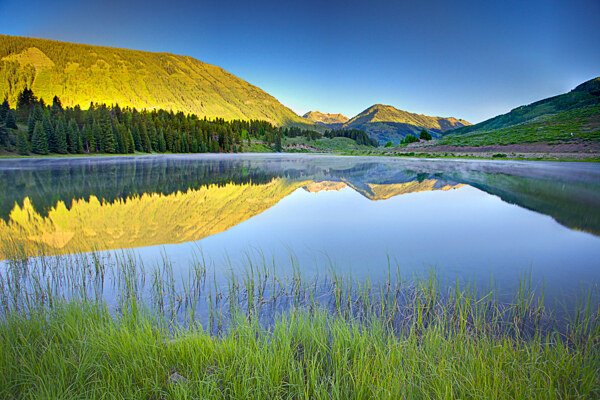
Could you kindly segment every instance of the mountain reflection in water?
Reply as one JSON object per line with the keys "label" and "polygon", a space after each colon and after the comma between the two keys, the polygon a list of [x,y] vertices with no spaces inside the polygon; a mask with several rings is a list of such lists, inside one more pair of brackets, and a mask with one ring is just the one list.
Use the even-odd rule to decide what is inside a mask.
{"label": "mountain reflection in water", "polygon": [[269,156],[157,156],[62,160],[2,160],[0,166],[0,240],[3,244],[18,245],[28,254],[35,254],[41,249],[51,254],[149,246],[196,241],[224,231],[265,211],[299,188],[312,192],[339,190],[349,187],[370,200],[384,200],[397,196],[417,192],[455,189],[468,185],[497,196],[505,201],[552,217],[562,225],[600,235],[600,170],[595,164],[443,161],[425,160],[394,160],[364,158]]}

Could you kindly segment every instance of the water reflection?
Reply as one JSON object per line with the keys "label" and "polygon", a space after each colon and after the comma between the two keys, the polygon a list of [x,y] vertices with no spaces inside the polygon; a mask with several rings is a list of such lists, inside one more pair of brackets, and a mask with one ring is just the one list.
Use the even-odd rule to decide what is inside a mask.
{"label": "water reflection", "polygon": [[[59,253],[152,246],[196,241],[227,230],[267,210],[300,188],[312,193],[353,190],[373,202],[411,193],[457,189],[467,185],[499,197],[506,202],[553,217],[559,223],[570,228],[600,235],[600,168],[593,164],[447,161],[295,156],[155,156],[65,160],[1,160],[0,169],[0,239],[5,247],[17,245],[30,255],[41,249],[48,253]],[[451,202],[451,197],[443,196],[422,201]],[[349,221],[361,210],[345,209]],[[299,203],[297,211],[301,213],[303,205]],[[323,238],[325,247],[331,239]],[[450,214],[439,218],[452,219]],[[286,229],[298,229],[292,225]]]}

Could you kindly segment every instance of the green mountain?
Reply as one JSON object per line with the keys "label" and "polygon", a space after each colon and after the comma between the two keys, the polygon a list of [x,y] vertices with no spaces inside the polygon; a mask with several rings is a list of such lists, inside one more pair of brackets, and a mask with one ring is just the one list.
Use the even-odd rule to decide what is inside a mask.
{"label": "green mountain", "polygon": [[433,117],[420,114],[416,114],[394,108],[394,107],[387,105],[376,104],[365,110],[344,124],[342,128],[351,129],[362,129],[381,143],[389,141],[395,144],[399,143],[401,139],[410,134],[418,136],[422,129],[427,130],[434,138],[439,137],[448,130],[471,124],[465,120],[453,118]]}
{"label": "green mountain", "polygon": [[232,119],[262,119],[278,125],[314,126],[262,90],[216,66],[207,64],[188,56],[96,46],[30,38],[0,35],[0,98],[7,96],[12,106],[16,104],[17,96],[25,86],[32,88],[35,94],[47,103],[51,103],[54,96],[58,95],[64,105],[73,106],[78,104],[85,108],[92,102],[134,107],[140,109],[163,109],[195,114],[201,117]]}
{"label": "green mountain", "polygon": [[452,134],[444,138],[443,142],[449,144],[475,145],[494,144],[502,144],[558,140],[569,140],[573,138],[597,138],[600,124],[600,77],[581,84],[570,92],[535,102],[529,105],[518,107],[505,114],[490,119],[474,125],[457,128],[445,133]]}

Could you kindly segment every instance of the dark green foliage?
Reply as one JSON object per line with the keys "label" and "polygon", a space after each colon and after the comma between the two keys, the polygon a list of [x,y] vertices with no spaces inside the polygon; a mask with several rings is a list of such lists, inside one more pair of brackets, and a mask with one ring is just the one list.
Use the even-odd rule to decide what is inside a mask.
{"label": "dark green foliage", "polygon": [[44,113],[40,105],[36,104],[33,109],[33,111],[28,117],[28,140],[31,141],[31,140],[35,126],[37,122],[43,122],[44,118]]}
{"label": "dark green foliage", "polygon": [[32,90],[26,87],[25,87],[22,92],[18,95],[16,109],[19,122],[26,122],[31,110],[37,103],[37,99]]}
{"label": "dark green foliage", "polygon": [[7,147],[9,143],[9,134],[8,130],[5,126],[0,124],[0,147]]}
{"label": "dark green foliage", "polygon": [[54,113],[56,113],[63,110],[63,108],[60,99],[55,95],[53,99],[52,109]]}
{"label": "dark green foliage", "polygon": [[7,98],[5,98],[3,102],[0,106],[0,123],[4,122],[6,120],[8,112],[9,112],[10,108]]}
{"label": "dark green foliage", "polygon": [[393,145],[394,144],[390,141],[388,141],[385,145],[386,148],[392,147]]}
{"label": "dark green foliage", "polygon": [[27,140],[26,134],[24,131],[20,130],[17,135],[17,139],[16,148],[18,154],[21,155],[28,155],[29,153],[29,144]]}
{"label": "dark green foliage", "polygon": [[161,152],[165,152],[167,148],[166,143],[166,142],[163,130],[161,129],[160,135],[159,138],[159,143],[158,141],[159,146],[158,151]]}
{"label": "dark green foliage", "polygon": [[281,138],[280,134],[276,134],[275,139],[275,151],[277,152],[281,152],[282,150],[282,145]]}
{"label": "dark green foliage", "polygon": [[[253,120],[247,121],[239,120],[227,121],[219,118],[212,120],[200,119],[196,116],[162,110],[143,111],[115,106],[110,108],[105,105],[91,104],[85,112],[79,107],[62,107],[60,100],[56,96],[52,106],[44,106],[42,102],[35,102],[28,117],[27,140],[33,145],[33,137],[35,128],[38,124],[43,127],[48,152],[61,154],[102,153],[113,153],[130,154],[136,152],[170,152],[175,153],[222,152],[243,151],[243,137],[249,142],[253,140],[272,144],[275,151],[283,151],[283,137],[303,136],[313,140],[323,137],[319,132],[297,128],[277,128],[267,121]],[[376,146],[377,142],[360,130],[338,130],[328,132],[329,137],[347,137],[361,144]],[[38,143],[35,147],[37,151],[44,153],[44,146]]]}
{"label": "dark green foliage", "polygon": [[37,122],[34,128],[31,144],[31,151],[37,154],[44,155],[49,153],[49,149],[47,137],[43,127],[43,123]]}
{"label": "dark green foliage", "polygon": [[84,151],[84,152],[88,153],[95,152],[96,150],[96,142],[94,136],[93,128],[89,125],[84,125],[82,129],[82,133],[81,135],[83,143]]}
{"label": "dark green foliage", "polygon": [[66,129],[67,135],[67,146],[68,152],[74,154],[78,154],[83,153],[83,149],[79,133],[79,129],[75,121],[71,119]]}
{"label": "dark green foliage", "polygon": [[377,147],[380,143],[375,139],[370,137],[365,131],[358,129],[344,129],[340,130],[336,130],[326,131],[324,135],[326,137],[332,138],[335,137],[346,137],[356,141],[360,145],[364,145],[368,146]]}
{"label": "dark green foliage", "polygon": [[100,152],[111,153],[115,153],[116,147],[111,117],[109,110],[104,106],[103,106],[98,109],[99,114],[97,118],[98,123],[99,135],[101,146],[99,150]]}
{"label": "dark green foliage", "polygon": [[45,117],[42,124],[47,139],[48,147],[49,152],[52,152],[57,153],[57,141],[55,135],[55,131],[54,127],[50,121],[49,117]]}
{"label": "dark green foliage", "polygon": [[420,139],[428,141],[432,139],[432,135],[429,133],[424,129],[422,129],[419,137]]}
{"label": "dark green foliage", "polygon": [[415,136],[411,134],[408,134],[403,140],[402,138],[401,144],[407,144],[412,143],[419,142],[419,139]]}
{"label": "dark green foliage", "polygon": [[62,120],[59,120],[56,127],[54,136],[55,138],[55,147],[54,152],[61,154],[67,154],[68,150],[67,137],[66,129]]}
{"label": "dark green foliage", "polygon": [[13,110],[9,110],[6,116],[5,124],[7,128],[14,129],[18,129],[18,127],[16,123],[16,121]]}

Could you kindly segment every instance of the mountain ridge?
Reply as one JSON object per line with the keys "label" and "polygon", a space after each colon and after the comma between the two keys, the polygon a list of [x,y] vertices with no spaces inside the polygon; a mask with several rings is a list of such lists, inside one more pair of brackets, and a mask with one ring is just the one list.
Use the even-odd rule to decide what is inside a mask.
{"label": "mountain ridge", "polygon": [[17,96],[25,86],[32,88],[35,94],[48,104],[56,94],[64,105],[86,107],[92,102],[97,103],[116,104],[143,109],[161,108],[195,114],[200,117],[232,119],[262,119],[280,126],[315,126],[299,116],[272,96],[259,88],[217,66],[205,63],[190,56],[161,52],[154,52],[23,37],[0,35],[0,96],[8,98],[10,103],[15,105]]}
{"label": "mountain ridge", "polygon": [[[377,103],[367,108],[352,118],[348,118],[340,114],[322,113],[318,111],[310,111],[302,116],[316,123],[323,125],[330,129],[360,129],[376,139],[382,144],[388,141],[398,145],[399,141],[410,133],[418,137],[421,130],[425,129],[434,137],[440,137],[447,131],[458,127],[471,125],[468,121],[453,117],[428,116],[423,114],[418,114],[398,109],[392,106]],[[342,122],[340,116],[346,120]]]}
{"label": "mountain ridge", "polygon": [[315,110],[316,111],[310,111],[301,116],[315,123],[327,126],[328,127],[337,129],[338,128],[349,120],[349,118],[340,113],[335,114],[329,113],[323,113],[319,111]]}
{"label": "mountain ridge", "polygon": [[423,128],[430,133],[434,138],[442,136],[447,131],[457,127],[471,125],[468,121],[451,117],[436,117],[413,113],[398,109],[390,105],[375,104],[357,115],[344,124],[342,128],[351,129],[362,129],[381,143],[389,141],[395,144],[399,143],[401,139],[410,134],[417,136]]}

